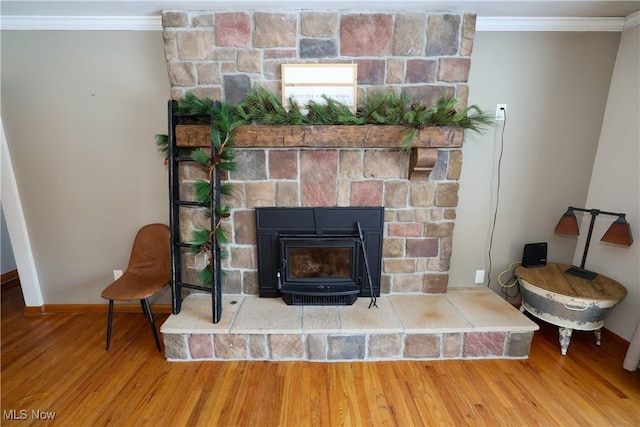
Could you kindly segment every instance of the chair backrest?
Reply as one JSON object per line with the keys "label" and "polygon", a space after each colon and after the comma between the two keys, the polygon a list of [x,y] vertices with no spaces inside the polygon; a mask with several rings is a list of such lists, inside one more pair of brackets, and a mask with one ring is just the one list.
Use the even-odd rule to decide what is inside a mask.
{"label": "chair backrest", "polygon": [[171,277],[171,255],[170,230],[168,226],[159,223],[146,225],[141,228],[136,235],[127,269],[127,273],[137,274],[151,278],[151,277],[169,281]]}

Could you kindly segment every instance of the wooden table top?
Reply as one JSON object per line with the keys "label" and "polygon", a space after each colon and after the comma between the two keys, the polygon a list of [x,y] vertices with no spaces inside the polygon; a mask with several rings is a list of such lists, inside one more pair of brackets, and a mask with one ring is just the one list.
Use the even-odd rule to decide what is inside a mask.
{"label": "wooden table top", "polygon": [[515,274],[527,282],[537,287],[566,296],[598,300],[613,300],[617,301],[623,299],[627,294],[626,288],[619,283],[599,273],[594,280],[588,280],[563,273],[572,266],[551,262],[542,267],[532,267],[530,268],[519,266],[515,269]]}

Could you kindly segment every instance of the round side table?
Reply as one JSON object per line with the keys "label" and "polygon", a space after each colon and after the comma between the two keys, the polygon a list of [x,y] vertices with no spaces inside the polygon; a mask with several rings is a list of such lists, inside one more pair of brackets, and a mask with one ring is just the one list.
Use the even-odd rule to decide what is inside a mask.
{"label": "round side table", "polygon": [[548,263],[544,266],[528,268],[520,266],[514,270],[519,282],[522,300],[521,311],[526,311],[538,318],[559,327],[559,338],[562,355],[566,355],[573,330],[594,331],[596,336],[596,344],[601,345],[601,329],[608,314],[627,294],[626,288],[619,283],[599,273],[593,280],[587,280],[564,273],[571,266],[558,263]]}

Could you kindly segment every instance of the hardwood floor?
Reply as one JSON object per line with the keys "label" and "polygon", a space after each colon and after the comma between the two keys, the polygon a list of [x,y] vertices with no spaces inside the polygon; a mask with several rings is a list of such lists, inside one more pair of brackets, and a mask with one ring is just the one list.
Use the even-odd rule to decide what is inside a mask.
{"label": "hardwood floor", "polygon": [[[625,346],[609,334],[603,334],[603,345],[596,348],[592,333],[575,333],[566,357],[560,355],[556,329],[545,325],[534,337],[530,358],[526,360],[470,360],[332,363],[286,362],[167,362],[155,348],[149,326],[142,314],[115,314],[111,352],[104,352],[106,314],[58,314],[24,317],[20,288],[2,289],[1,392],[2,425],[121,426],[336,426],[340,425],[443,426],[607,426],[640,425],[640,371],[629,372],[622,369]],[[160,325],[167,315],[156,315]]]}

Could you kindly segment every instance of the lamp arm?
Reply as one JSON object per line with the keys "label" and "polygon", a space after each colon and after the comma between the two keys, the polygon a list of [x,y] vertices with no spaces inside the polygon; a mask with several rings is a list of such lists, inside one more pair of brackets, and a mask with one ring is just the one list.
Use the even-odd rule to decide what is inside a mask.
{"label": "lamp arm", "polygon": [[580,268],[584,269],[589,248],[593,230],[595,222],[596,216],[600,213],[605,213],[596,209],[592,209],[594,210],[584,211],[590,212],[591,216],[590,224],[585,244],[585,246]]}

